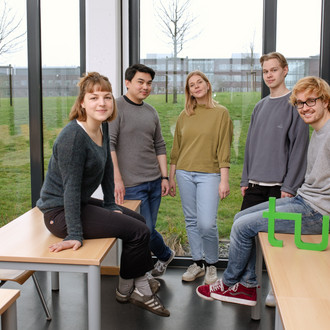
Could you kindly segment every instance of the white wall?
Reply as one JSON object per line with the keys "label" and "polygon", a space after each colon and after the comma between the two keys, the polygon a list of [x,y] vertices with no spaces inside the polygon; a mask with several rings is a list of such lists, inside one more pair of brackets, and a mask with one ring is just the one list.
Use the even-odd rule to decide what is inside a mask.
{"label": "white wall", "polygon": [[[96,71],[108,77],[112,84],[114,97],[118,97],[125,91],[122,84],[123,80],[124,72],[128,64],[128,0],[86,0],[86,68],[87,72]],[[102,266],[108,266],[119,265],[119,258],[121,250],[117,243],[110,251],[110,252],[102,263]],[[100,186],[92,196],[96,198],[103,198],[102,190]],[[121,17],[121,5],[122,7],[123,17]]]}
{"label": "white wall", "polygon": [[[128,31],[127,27],[128,17],[128,0],[86,0],[86,68],[87,72],[92,71],[96,71],[108,77],[113,86],[114,97],[121,96],[122,90],[121,84],[123,73],[121,55],[121,49],[124,48],[126,54],[123,57],[123,67],[126,68],[128,55],[127,47],[128,37],[127,35]],[[123,20],[121,17],[121,5],[123,9]],[[122,21],[124,25],[122,30]]]}

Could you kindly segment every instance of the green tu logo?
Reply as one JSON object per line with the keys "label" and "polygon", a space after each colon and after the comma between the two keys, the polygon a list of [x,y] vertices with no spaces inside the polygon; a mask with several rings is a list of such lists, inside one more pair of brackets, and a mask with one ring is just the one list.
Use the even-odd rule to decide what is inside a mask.
{"label": "green tu logo", "polygon": [[295,221],[295,226],[294,237],[295,243],[298,248],[308,250],[321,251],[326,249],[328,245],[329,231],[329,216],[323,216],[322,231],[322,241],[319,243],[313,243],[303,242],[301,239],[302,215],[297,213],[276,212],[275,206],[276,200],[273,196],[269,200],[269,211],[263,212],[263,217],[268,218],[268,239],[271,245],[277,247],[283,247],[283,241],[275,239],[275,219],[284,220],[291,220]]}

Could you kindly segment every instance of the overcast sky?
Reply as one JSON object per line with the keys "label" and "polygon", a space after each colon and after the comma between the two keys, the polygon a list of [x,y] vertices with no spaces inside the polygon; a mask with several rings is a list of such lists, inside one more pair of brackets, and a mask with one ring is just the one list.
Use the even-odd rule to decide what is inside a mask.
{"label": "overcast sky", "polygon": [[[196,37],[187,42],[184,49],[178,56],[193,58],[204,58],[231,57],[233,53],[244,53],[249,52],[249,45],[253,41],[255,53],[261,54],[262,26],[262,8],[263,0],[232,0],[228,1],[210,0],[191,0],[190,11],[196,19],[190,31]],[[42,61],[44,66],[66,66],[79,65],[79,0],[41,0],[42,16]],[[278,0],[278,19],[277,50],[281,52],[287,57],[306,57],[319,54],[320,44],[320,22],[321,0]],[[166,42],[166,36],[159,30],[159,22],[155,14],[154,7],[157,0],[140,0],[141,4],[141,59],[151,53],[172,54],[172,46]],[[25,46],[21,52],[13,54],[0,58],[0,65],[27,66],[27,52]],[[26,0],[7,0],[8,4],[13,8],[17,16],[23,18],[22,27],[26,27]]]}
{"label": "overcast sky", "polygon": [[[191,33],[199,34],[197,38],[190,41],[180,55],[181,57],[200,58],[229,57],[234,53],[248,52],[250,43],[254,41],[255,52],[262,53],[262,12],[263,0],[228,0],[224,1],[214,0],[191,0],[190,10],[196,20]],[[277,33],[277,50],[281,52],[287,57],[306,57],[319,54],[320,48],[321,0],[278,0]],[[154,7],[158,0],[141,0],[141,22],[142,26],[141,37],[141,57],[149,53],[172,53],[171,45],[165,44],[166,36],[159,28],[159,20],[154,13]]]}
{"label": "overcast sky", "polygon": [[[80,54],[79,47],[79,0],[41,0],[42,57],[43,66],[80,66],[79,59]],[[11,64],[15,66],[27,66],[27,50],[25,41],[24,46],[20,52],[9,54],[4,57],[0,56],[0,65],[6,65]],[[22,18],[22,28],[26,29],[26,0],[6,0],[8,5],[12,8],[18,18]]]}

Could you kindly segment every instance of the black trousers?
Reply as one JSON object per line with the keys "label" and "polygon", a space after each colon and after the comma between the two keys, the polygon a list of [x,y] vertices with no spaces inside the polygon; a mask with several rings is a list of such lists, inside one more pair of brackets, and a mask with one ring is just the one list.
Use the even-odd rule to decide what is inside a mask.
{"label": "black trousers", "polygon": [[248,188],[245,192],[245,196],[244,196],[241,208],[241,211],[248,208],[261,203],[269,200],[269,197],[281,198],[281,187],[279,186],[262,186],[255,184],[253,184],[249,183]]}
{"label": "black trousers", "polygon": [[[125,279],[130,279],[145,275],[145,273],[153,269],[153,264],[149,247],[150,236],[150,232],[145,223],[145,219],[139,214],[122,206],[123,213],[113,212],[102,207],[102,201],[91,198],[87,204],[82,204],[81,209],[81,219],[83,230],[84,239],[90,239],[116,237],[122,239],[123,245],[120,266],[120,276]],[[67,237],[67,229],[64,208],[62,207],[50,211],[44,214],[45,225],[51,233],[58,237],[63,238]]]}

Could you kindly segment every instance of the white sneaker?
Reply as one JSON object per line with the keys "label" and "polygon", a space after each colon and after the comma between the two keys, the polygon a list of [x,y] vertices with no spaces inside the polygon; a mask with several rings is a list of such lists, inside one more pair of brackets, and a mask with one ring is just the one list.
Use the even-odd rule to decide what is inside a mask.
{"label": "white sneaker", "polygon": [[166,261],[164,261],[158,260],[154,266],[154,268],[151,272],[151,275],[154,277],[159,277],[163,275],[164,275],[165,272],[169,263],[174,259],[175,255],[175,251],[171,250],[171,254],[168,260]]}
{"label": "white sneaker", "polygon": [[271,288],[266,298],[265,304],[267,305],[265,306],[271,307],[275,307],[276,305],[276,300],[272,289]]}
{"label": "white sneaker", "polygon": [[217,270],[215,266],[209,266],[207,267],[206,267],[205,284],[209,284],[208,285],[212,284],[216,282],[218,278],[217,277]]}
{"label": "white sneaker", "polygon": [[189,266],[187,270],[182,276],[182,280],[190,282],[195,280],[196,278],[201,277],[205,275],[205,268],[203,264],[203,267],[198,266],[196,263],[193,263],[193,264]]}

